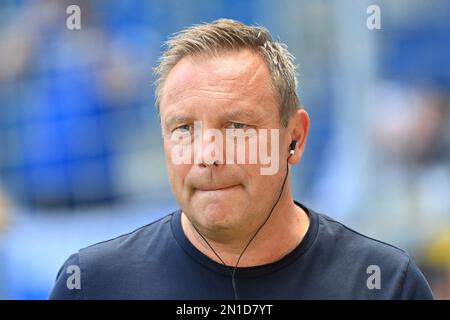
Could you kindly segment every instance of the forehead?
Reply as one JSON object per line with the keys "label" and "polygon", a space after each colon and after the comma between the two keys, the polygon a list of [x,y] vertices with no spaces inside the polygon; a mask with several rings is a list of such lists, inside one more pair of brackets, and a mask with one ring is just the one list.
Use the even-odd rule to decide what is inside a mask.
{"label": "forehead", "polygon": [[175,106],[179,108],[187,105],[191,102],[200,103],[213,102],[217,105],[223,103],[245,105],[252,105],[256,110],[263,100],[264,104],[277,103],[267,65],[260,55],[249,50],[240,50],[238,51],[230,51],[222,53],[217,56],[188,56],[179,61],[168,75],[162,91],[161,102],[161,114]]}

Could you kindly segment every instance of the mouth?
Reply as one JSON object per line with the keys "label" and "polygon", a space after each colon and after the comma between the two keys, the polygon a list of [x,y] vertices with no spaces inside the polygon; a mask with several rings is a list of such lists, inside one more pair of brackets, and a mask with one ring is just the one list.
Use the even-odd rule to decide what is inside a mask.
{"label": "mouth", "polygon": [[238,185],[230,185],[232,186],[220,187],[214,187],[202,188],[198,188],[197,191],[204,192],[217,192],[230,191],[235,189],[240,186]]}

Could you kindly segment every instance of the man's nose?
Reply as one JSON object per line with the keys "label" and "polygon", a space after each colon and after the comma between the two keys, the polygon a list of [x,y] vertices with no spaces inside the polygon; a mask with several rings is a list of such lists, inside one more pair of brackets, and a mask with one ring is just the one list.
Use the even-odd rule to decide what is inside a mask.
{"label": "man's nose", "polygon": [[194,140],[194,147],[195,163],[203,167],[213,166],[216,167],[224,163],[223,155],[224,153],[224,143],[223,134],[220,130],[213,128],[207,128],[202,131],[201,136],[196,136]]}

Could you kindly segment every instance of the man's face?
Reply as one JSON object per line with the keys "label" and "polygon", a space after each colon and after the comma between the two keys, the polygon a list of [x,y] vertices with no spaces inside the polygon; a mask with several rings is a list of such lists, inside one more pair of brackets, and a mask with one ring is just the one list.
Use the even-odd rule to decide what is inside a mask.
{"label": "man's face", "polygon": [[[256,54],[247,50],[222,53],[219,57],[185,57],[172,69],[163,87],[160,110],[164,144],[170,183],[175,197],[184,213],[199,227],[217,232],[241,229],[254,230],[267,216],[280,191],[282,181],[284,176],[290,139],[287,135],[286,129],[279,131],[279,138],[271,139],[271,129],[280,130],[280,118],[278,101],[272,88],[269,71],[262,58]],[[238,163],[234,157],[234,164],[226,163],[225,154],[230,151],[226,147],[226,129],[253,129],[259,133],[267,129],[268,151],[277,153],[276,161],[281,161],[274,175],[262,175],[260,169],[266,165],[248,163],[250,140],[245,145],[246,163]],[[214,164],[202,162],[201,152],[214,145],[214,140],[200,142],[200,149],[194,150],[194,122],[201,123],[205,141],[205,132],[211,129],[216,129],[223,133],[223,148],[216,148],[212,154],[223,154],[225,163]],[[187,164],[174,164],[173,150],[181,144],[173,139],[173,133],[191,135],[192,139],[184,139],[183,145],[192,147],[192,159],[201,160]],[[261,140],[257,140],[256,147],[261,148]],[[274,148],[279,142],[282,147]]]}

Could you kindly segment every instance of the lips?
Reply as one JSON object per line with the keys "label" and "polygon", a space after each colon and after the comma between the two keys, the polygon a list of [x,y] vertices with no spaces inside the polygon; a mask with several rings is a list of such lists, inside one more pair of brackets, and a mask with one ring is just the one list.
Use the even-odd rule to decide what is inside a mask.
{"label": "lips", "polygon": [[202,191],[225,191],[233,189],[239,186],[237,185],[230,185],[228,186],[215,186],[205,187],[197,188],[197,190]]}

